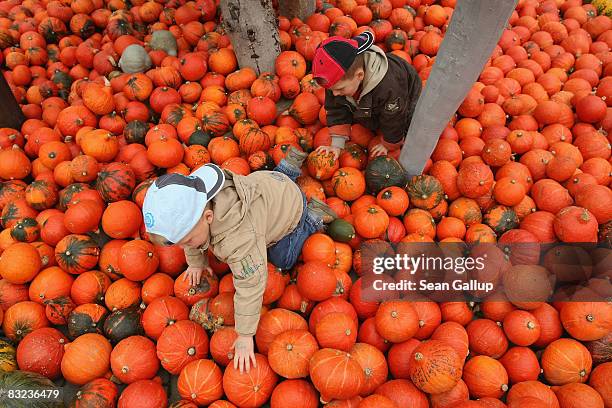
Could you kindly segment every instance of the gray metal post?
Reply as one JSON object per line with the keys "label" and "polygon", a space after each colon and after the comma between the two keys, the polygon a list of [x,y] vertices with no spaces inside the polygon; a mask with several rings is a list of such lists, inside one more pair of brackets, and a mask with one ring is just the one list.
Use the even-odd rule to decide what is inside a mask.
{"label": "gray metal post", "polygon": [[409,175],[421,174],[436,145],[440,135],[452,116],[456,111],[479,76],[499,39],[516,5],[517,0],[460,0],[457,4],[443,41],[436,57],[436,61],[415,109],[410,128],[400,155],[400,162]]}

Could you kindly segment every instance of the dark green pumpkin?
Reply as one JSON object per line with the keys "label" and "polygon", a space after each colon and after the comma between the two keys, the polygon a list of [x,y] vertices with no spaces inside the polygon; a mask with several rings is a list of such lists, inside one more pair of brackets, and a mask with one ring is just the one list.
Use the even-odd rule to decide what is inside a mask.
{"label": "dark green pumpkin", "polygon": [[67,327],[68,329],[68,337],[73,340],[82,335],[88,333],[93,333],[102,334],[105,320],[108,315],[108,310],[103,306],[96,304],[85,304],[76,307],[69,315]]}
{"label": "dark green pumpkin", "polygon": [[[31,372],[18,370],[10,372],[0,371],[0,390],[6,392],[9,390],[20,390],[24,391],[31,390],[49,390],[48,393],[59,389],[51,380],[39,374]],[[46,394],[50,399],[34,398],[26,399],[16,398],[8,398],[2,397],[0,405],[3,408],[60,408],[64,407],[62,400],[62,394],[58,393],[56,398],[55,394]]]}
{"label": "dark green pumpkin", "polygon": [[72,78],[67,74],[65,72],[57,70],[53,75],[52,79],[53,83],[57,85],[58,89],[66,90],[70,89],[73,82]]}
{"label": "dark green pumpkin", "polygon": [[355,230],[352,224],[351,224],[345,220],[338,218],[333,221],[328,225],[326,233],[331,236],[333,240],[340,242],[348,242],[352,240],[355,236]]}
{"label": "dark green pumpkin", "polygon": [[4,206],[9,202],[18,199],[25,198],[25,191],[27,187],[27,184],[20,180],[9,180],[11,181],[0,182],[0,206]]}
{"label": "dark green pumpkin", "polygon": [[32,242],[38,239],[40,232],[40,227],[38,223],[34,218],[27,217],[18,221],[11,229],[10,233],[12,238],[17,241],[24,242]]}
{"label": "dark green pumpkin", "polygon": [[68,203],[72,202],[72,198],[75,194],[84,190],[90,189],[89,185],[82,183],[73,183],[63,189],[59,192],[59,203],[58,208],[62,211],[66,211]]}
{"label": "dark green pumpkin", "polygon": [[181,120],[188,115],[187,111],[181,106],[177,104],[167,105],[171,107],[168,110],[166,119],[166,123],[170,124],[176,127]]}
{"label": "dark green pumpkin", "polygon": [[135,143],[144,144],[146,135],[149,129],[148,125],[144,122],[139,120],[134,120],[129,122],[128,122],[124,129],[124,135],[127,142],[129,144]]}
{"label": "dark green pumpkin", "polygon": [[208,147],[208,145],[211,139],[211,133],[200,129],[193,132],[190,136],[187,143],[189,146],[194,145],[200,145],[206,147]]}
{"label": "dark green pumpkin", "polygon": [[406,190],[410,198],[410,202],[414,207],[429,210],[438,205],[444,197],[444,190],[442,185],[435,177],[428,175],[420,175],[416,176],[413,176],[408,182]]}
{"label": "dark green pumpkin", "polygon": [[60,240],[56,246],[55,253],[55,258],[58,266],[68,273],[79,274],[92,269],[98,262],[100,252],[100,248],[97,243],[89,235],[70,234]]}
{"label": "dark green pumpkin", "polygon": [[36,210],[40,211],[54,207],[57,203],[58,199],[58,193],[57,186],[45,180],[36,180],[26,187],[26,194],[30,196],[27,199],[28,205]]}
{"label": "dark green pumpkin", "polygon": [[511,229],[518,228],[519,222],[518,216],[516,214],[511,208],[501,205],[493,206],[490,211],[486,213],[482,221],[491,228],[499,236]]}
{"label": "dark green pumpkin", "polygon": [[15,348],[8,342],[4,340],[0,339],[0,372],[8,372],[17,370],[16,352]]}
{"label": "dark green pumpkin", "polygon": [[84,385],[79,389],[70,403],[68,408],[115,408],[118,395],[118,387],[112,382],[105,378],[98,378]]}
{"label": "dark green pumpkin", "polygon": [[141,323],[142,315],[142,310],[139,306],[136,306],[125,309],[117,310],[111,313],[106,319],[104,323],[104,334],[111,342],[116,343],[130,336],[137,335],[143,335],[144,331]]}
{"label": "dark green pumpkin", "polygon": [[38,28],[38,32],[43,35],[47,43],[57,43],[60,38],[64,36],[66,29],[65,23],[60,22],[59,24],[55,24],[50,18],[46,18],[40,23]]}
{"label": "dark green pumpkin", "polygon": [[385,188],[392,186],[397,186],[403,188],[405,188],[407,180],[406,173],[402,166],[393,158],[384,156],[380,156],[369,162],[366,168],[365,173],[366,186],[369,193],[375,195]]}
{"label": "dark green pumpkin", "polygon": [[96,189],[107,203],[128,199],[129,198],[136,184],[136,179],[135,174],[131,167],[125,163],[113,162],[103,167],[99,173],[96,182]]}

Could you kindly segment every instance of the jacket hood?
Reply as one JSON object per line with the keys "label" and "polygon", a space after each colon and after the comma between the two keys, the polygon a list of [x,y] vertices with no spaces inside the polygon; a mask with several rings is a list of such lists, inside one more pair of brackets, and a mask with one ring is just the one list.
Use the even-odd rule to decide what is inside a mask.
{"label": "jacket hood", "polygon": [[364,56],[365,76],[363,80],[362,89],[360,97],[366,94],[376,87],[384,77],[388,68],[388,64],[387,57],[382,49],[377,46],[372,45],[369,50],[365,52]]}

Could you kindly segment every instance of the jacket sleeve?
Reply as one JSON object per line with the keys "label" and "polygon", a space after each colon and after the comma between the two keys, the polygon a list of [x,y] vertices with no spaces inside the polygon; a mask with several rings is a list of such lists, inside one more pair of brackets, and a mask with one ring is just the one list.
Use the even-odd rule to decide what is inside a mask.
{"label": "jacket sleeve", "polygon": [[208,252],[195,248],[186,248],[184,249],[187,265],[190,267],[205,268],[209,266],[208,257]]}
{"label": "jacket sleeve", "polygon": [[401,142],[405,137],[410,126],[416,105],[421,92],[422,84],[420,77],[412,65],[406,64],[408,67],[408,89],[401,87],[391,87],[380,100],[375,103],[380,108],[379,121],[379,129],[383,136],[383,140],[388,143],[393,144]]}
{"label": "jacket sleeve", "polygon": [[[234,297],[235,331],[239,334],[245,336],[251,336],[255,334],[258,326],[267,279],[267,257],[265,237],[258,235],[252,232],[236,232],[231,238],[233,251],[228,256],[226,261],[229,265],[233,275],[233,281],[236,291]],[[224,249],[215,245],[215,252],[220,249],[222,253]]]}
{"label": "jacket sleeve", "polygon": [[353,115],[349,107],[344,104],[340,103],[340,99],[346,99],[343,97],[335,97],[330,90],[325,90],[325,105],[327,125],[330,129],[330,134],[332,126],[341,125],[351,125],[353,121]]}

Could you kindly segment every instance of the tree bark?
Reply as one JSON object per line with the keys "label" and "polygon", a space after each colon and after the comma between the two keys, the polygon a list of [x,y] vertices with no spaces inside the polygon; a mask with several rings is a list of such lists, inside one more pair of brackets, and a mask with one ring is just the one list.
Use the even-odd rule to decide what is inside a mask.
{"label": "tree bark", "polygon": [[275,61],[281,50],[277,24],[271,0],[221,0],[220,4],[223,21],[223,26],[231,41],[240,68],[249,67],[253,68],[258,75],[264,72],[274,72]]}
{"label": "tree bark", "polygon": [[298,17],[299,19],[303,20],[314,13],[316,8],[316,0],[279,0],[279,15],[286,17],[290,19],[294,17]]}
{"label": "tree bark", "polygon": [[516,5],[516,0],[462,0],[458,3],[440,48],[436,57],[436,61],[417,104],[400,156],[400,162],[409,175],[421,174],[436,145],[440,135],[452,116],[456,111],[479,76],[499,39]]}
{"label": "tree bark", "polygon": [[0,74],[0,103],[2,107],[0,110],[0,127],[4,127],[21,130],[21,126],[25,120],[25,117],[8,84],[1,72]]}

